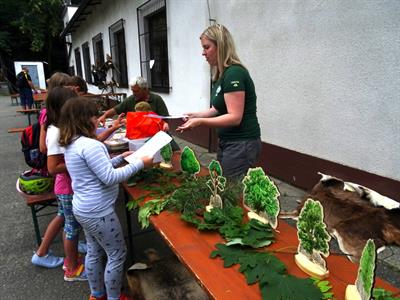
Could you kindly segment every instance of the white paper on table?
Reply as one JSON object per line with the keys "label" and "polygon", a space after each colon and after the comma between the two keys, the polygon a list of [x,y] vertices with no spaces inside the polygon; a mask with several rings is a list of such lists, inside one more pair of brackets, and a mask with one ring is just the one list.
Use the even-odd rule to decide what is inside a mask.
{"label": "white paper on table", "polygon": [[159,132],[146,142],[145,144],[132,154],[126,157],[125,156],[125,160],[131,163],[136,159],[141,158],[145,156],[152,156],[152,157],[163,147],[169,143],[172,139],[168,134],[162,131],[159,131]]}
{"label": "white paper on table", "polygon": [[151,118],[166,119],[178,119],[187,118],[187,116],[185,115],[180,115],[166,116],[162,116],[155,114],[149,114],[144,116]]}

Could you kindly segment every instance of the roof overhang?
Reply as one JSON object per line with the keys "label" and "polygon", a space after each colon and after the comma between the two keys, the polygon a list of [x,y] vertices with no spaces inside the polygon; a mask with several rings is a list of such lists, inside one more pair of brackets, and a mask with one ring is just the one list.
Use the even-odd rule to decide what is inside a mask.
{"label": "roof overhang", "polygon": [[76,31],[80,26],[93,11],[95,6],[99,4],[101,4],[101,0],[83,0],[79,6],[75,13],[62,32],[61,32],[60,36],[63,40],[64,39],[66,35],[70,34]]}

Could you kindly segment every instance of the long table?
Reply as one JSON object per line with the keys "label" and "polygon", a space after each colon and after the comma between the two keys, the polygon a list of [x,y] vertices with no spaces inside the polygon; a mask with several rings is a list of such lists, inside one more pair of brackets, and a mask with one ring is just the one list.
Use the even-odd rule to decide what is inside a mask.
{"label": "long table", "polygon": [[[179,259],[192,273],[200,284],[212,299],[247,300],[261,300],[261,295],[258,285],[247,285],[245,278],[238,270],[238,265],[228,268],[223,268],[223,260],[219,258],[213,259],[209,257],[211,252],[215,249],[215,244],[225,242],[217,232],[201,232],[181,219],[178,213],[165,211],[159,215],[150,217],[151,224],[173,251]],[[294,259],[294,254],[289,251],[280,251],[280,249],[297,249],[298,242],[296,229],[280,219],[277,230],[275,243],[266,248],[271,251],[276,251],[275,255],[287,266],[288,273],[300,277],[304,278],[310,277],[298,268]],[[347,258],[337,255],[330,255],[327,259],[327,266],[330,272],[328,279],[333,286],[332,290],[337,300],[344,299],[346,285],[354,284],[357,274],[358,266],[350,262]],[[123,187],[127,196],[137,198],[148,193],[138,187],[130,187],[124,182]],[[377,277],[375,287],[381,287],[394,292],[400,291],[381,279]],[[175,168],[177,160],[175,156],[174,163]]]}

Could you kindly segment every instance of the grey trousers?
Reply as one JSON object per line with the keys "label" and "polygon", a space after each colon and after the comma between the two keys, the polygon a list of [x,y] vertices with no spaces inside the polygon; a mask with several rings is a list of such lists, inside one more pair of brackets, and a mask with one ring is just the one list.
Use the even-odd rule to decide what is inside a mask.
{"label": "grey trousers", "polygon": [[220,163],[223,169],[223,175],[228,178],[233,179],[240,179],[246,174],[248,169],[252,167],[255,167],[260,157],[261,151],[261,141],[259,138],[257,139],[242,141],[229,141],[219,140],[219,143],[217,155],[217,159]]}

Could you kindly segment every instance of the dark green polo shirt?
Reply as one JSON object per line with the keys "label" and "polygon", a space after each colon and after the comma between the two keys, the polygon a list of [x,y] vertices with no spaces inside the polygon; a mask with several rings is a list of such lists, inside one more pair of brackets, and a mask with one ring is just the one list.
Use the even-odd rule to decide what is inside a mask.
{"label": "dark green polo shirt", "polygon": [[[161,96],[154,94],[150,92],[149,97],[148,103],[149,103],[152,109],[152,111],[159,115],[164,116],[168,116],[169,114],[168,110]],[[135,111],[134,106],[135,108],[136,101],[135,97],[136,96],[132,95],[123,100],[123,102],[119,104],[114,107],[115,110],[118,115],[122,113],[133,112]]]}
{"label": "dark green polo shirt", "polygon": [[260,137],[260,128],[257,117],[257,109],[256,102],[257,98],[253,81],[245,68],[239,65],[230,65],[224,72],[220,79],[216,81],[213,85],[211,97],[211,103],[218,112],[219,116],[227,113],[227,109],[224,98],[224,94],[232,92],[241,91],[245,91],[245,102],[243,115],[241,123],[237,126],[221,128],[216,129],[220,139],[234,141],[255,139]]}

